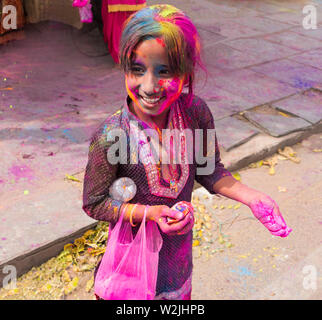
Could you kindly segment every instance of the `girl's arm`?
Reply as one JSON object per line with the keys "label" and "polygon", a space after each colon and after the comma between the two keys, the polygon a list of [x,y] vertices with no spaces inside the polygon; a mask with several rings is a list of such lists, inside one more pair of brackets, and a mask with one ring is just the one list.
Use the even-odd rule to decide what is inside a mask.
{"label": "girl's arm", "polygon": [[106,141],[106,137],[102,128],[92,137],[88,155],[88,162],[85,171],[83,189],[83,210],[93,219],[101,221],[106,221],[114,223],[118,221],[120,210],[123,202],[118,200],[112,199],[109,195],[109,188],[115,179],[117,179],[117,165],[113,165],[108,161],[106,152],[110,144]]}
{"label": "girl's arm", "polygon": [[222,195],[229,198],[240,202],[248,206],[251,202],[257,195],[258,197],[259,192],[241,183],[231,176],[227,176],[222,178],[213,185],[213,190],[214,192]]}
{"label": "girl's arm", "polygon": [[247,186],[238,181],[231,176],[225,176],[213,185],[213,191],[227,197],[240,202],[248,206],[252,211],[254,215],[273,235],[278,236],[285,237],[293,230],[287,226],[276,202],[267,195],[261,192]]}

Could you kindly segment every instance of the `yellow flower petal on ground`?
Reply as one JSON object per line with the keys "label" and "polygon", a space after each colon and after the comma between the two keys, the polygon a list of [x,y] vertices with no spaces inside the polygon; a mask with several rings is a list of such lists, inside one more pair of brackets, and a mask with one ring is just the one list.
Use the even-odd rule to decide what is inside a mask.
{"label": "yellow flower petal on ground", "polygon": [[292,117],[282,112],[278,112],[279,114],[285,117],[289,118]]}
{"label": "yellow flower petal on ground", "polygon": [[220,244],[223,244],[225,242],[222,236],[219,236],[218,240]]}
{"label": "yellow flower petal on ground", "polygon": [[65,269],[62,275],[62,277],[63,281],[69,283],[71,280],[69,274]]}
{"label": "yellow flower petal on ground", "polygon": [[287,192],[287,189],[284,187],[278,186],[278,191],[281,192]]}
{"label": "yellow flower petal on ground", "polygon": [[206,222],[205,225],[207,229],[211,229],[212,228],[212,224],[210,222]]}
{"label": "yellow flower petal on ground", "polygon": [[91,229],[87,231],[86,231],[83,236],[84,237],[86,238],[95,233],[95,231]]}
{"label": "yellow flower petal on ground", "polygon": [[78,182],[82,182],[80,180],[71,175],[66,174],[65,177],[66,175],[66,179]]}
{"label": "yellow flower petal on ground", "polygon": [[85,289],[87,293],[88,292],[93,288],[94,282],[94,278],[92,277],[91,279],[87,281]]}
{"label": "yellow flower petal on ground", "polygon": [[203,205],[199,205],[197,208],[200,213],[204,213],[205,211],[205,206]]}
{"label": "yellow flower petal on ground", "polygon": [[64,251],[71,251],[74,247],[74,245],[70,243],[66,244],[64,247]]}
{"label": "yellow flower petal on ground", "polygon": [[198,246],[200,245],[200,241],[198,240],[194,240],[192,245],[193,247]]}
{"label": "yellow flower petal on ground", "polygon": [[241,177],[239,173],[237,172],[233,173],[232,175],[236,180],[240,181],[241,179]]}
{"label": "yellow flower petal on ground", "polygon": [[52,287],[52,285],[48,283],[46,284],[41,288],[45,291],[49,291]]}
{"label": "yellow flower petal on ground", "polygon": [[275,169],[273,166],[269,168],[269,173],[270,175],[274,175],[275,173]]}
{"label": "yellow flower petal on ground", "polygon": [[261,160],[256,163],[256,164],[258,168],[262,166],[263,164],[263,160]]}
{"label": "yellow flower petal on ground", "polygon": [[73,279],[64,289],[65,294],[68,294],[72,292],[78,285],[79,279],[78,277],[74,277]]}

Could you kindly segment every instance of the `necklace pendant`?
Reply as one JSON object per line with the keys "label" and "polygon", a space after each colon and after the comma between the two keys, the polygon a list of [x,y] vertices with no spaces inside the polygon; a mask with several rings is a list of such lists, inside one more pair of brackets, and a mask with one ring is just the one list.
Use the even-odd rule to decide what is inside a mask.
{"label": "necklace pendant", "polygon": [[171,190],[175,190],[177,193],[178,188],[177,183],[175,179],[171,179],[170,182],[170,188]]}

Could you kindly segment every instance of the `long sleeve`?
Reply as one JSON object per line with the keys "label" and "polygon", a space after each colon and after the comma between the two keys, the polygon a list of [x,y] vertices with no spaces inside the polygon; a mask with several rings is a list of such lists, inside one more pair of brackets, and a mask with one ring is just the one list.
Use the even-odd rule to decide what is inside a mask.
{"label": "long sleeve", "polygon": [[200,99],[201,100],[197,110],[198,110],[198,118],[196,114],[196,116],[199,120],[199,128],[202,128],[203,144],[203,156],[206,156],[207,160],[207,164],[210,168],[210,173],[209,170],[203,171],[207,173],[198,173],[198,169],[199,170],[206,167],[206,165],[201,164],[197,164],[197,169],[195,177],[195,180],[208,190],[210,194],[215,194],[213,189],[213,185],[222,178],[226,176],[231,176],[231,173],[226,169],[221,161],[220,152],[217,137],[215,130],[214,120],[211,112],[208,107],[204,101]]}
{"label": "long sleeve", "polygon": [[107,150],[112,143],[106,141],[106,134],[100,129],[93,137],[90,144],[87,164],[84,177],[83,194],[83,210],[92,218],[96,220],[106,221],[116,223],[119,217],[120,208],[123,203],[124,202],[112,199],[109,195],[109,188],[113,182],[117,177],[117,172],[118,164],[112,164],[108,161],[107,154]]}

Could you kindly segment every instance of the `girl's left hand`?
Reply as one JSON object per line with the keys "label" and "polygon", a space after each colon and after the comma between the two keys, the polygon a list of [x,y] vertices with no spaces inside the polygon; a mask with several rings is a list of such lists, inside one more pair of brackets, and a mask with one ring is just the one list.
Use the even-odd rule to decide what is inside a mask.
{"label": "girl's left hand", "polygon": [[262,193],[258,192],[248,204],[249,207],[252,211],[254,215],[273,235],[283,237],[287,237],[292,230],[291,228],[288,228],[276,202],[267,195]]}
{"label": "girl's left hand", "polygon": [[[168,235],[182,235],[187,233],[193,228],[195,219],[194,218],[194,209],[193,205],[189,202],[184,201],[180,201],[172,207],[172,209],[177,210],[184,212],[183,210],[189,210],[182,219],[178,221],[177,220],[173,220],[169,221],[168,219],[168,224],[174,224],[174,225],[179,222],[182,223],[183,227],[175,232],[176,233],[171,233]],[[183,206],[181,205],[185,206],[183,208],[182,210],[179,209],[181,208],[176,206]]]}
{"label": "girl's left hand", "polygon": [[[183,219],[179,221],[181,224],[183,221],[183,227],[179,230],[173,233],[169,233],[169,235],[182,235],[187,233],[192,229],[194,225],[194,221],[195,221],[193,213],[188,213]],[[175,225],[177,222],[172,222],[169,224],[173,225],[171,224]]]}

